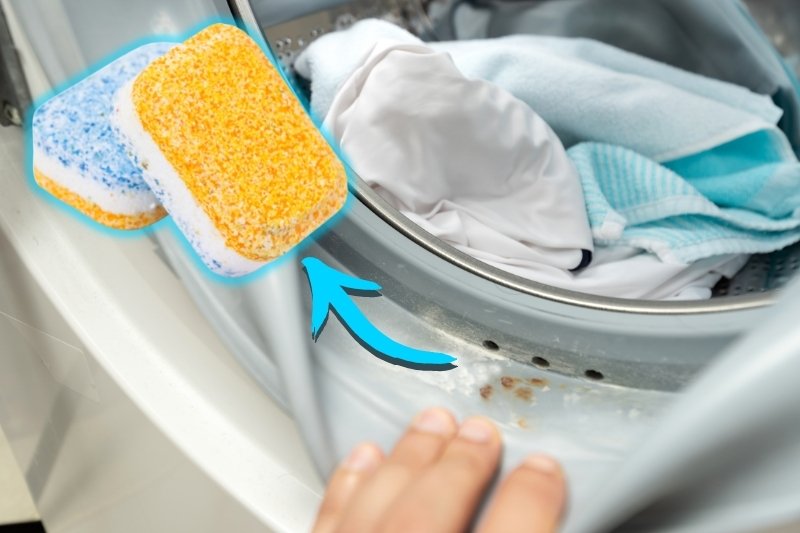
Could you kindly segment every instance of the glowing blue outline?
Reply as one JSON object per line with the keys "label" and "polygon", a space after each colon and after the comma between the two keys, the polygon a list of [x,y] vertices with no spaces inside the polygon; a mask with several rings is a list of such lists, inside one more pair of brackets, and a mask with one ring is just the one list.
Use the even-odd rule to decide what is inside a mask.
{"label": "glowing blue outline", "polygon": [[[354,173],[338,146],[323,128],[321,122],[310,110],[309,102],[293,85],[260,32],[256,35],[231,17],[218,16],[210,18],[179,35],[154,35],[138,39],[110,54],[37,98],[26,113],[24,129],[25,137],[25,164],[26,178],[32,191],[47,202],[86,225],[114,238],[131,239],[146,237],[169,227],[178,242],[198,269],[210,280],[222,284],[236,286],[246,284],[264,275],[272,268],[287,260],[293,260],[320,236],[336,225],[352,206],[354,199],[351,191],[355,185]],[[234,26],[246,32],[257,44],[276,68],[284,81],[333,150],[346,170],[348,185],[348,193],[343,207],[323,224],[290,250],[252,273],[238,277],[228,277],[215,273],[208,268],[169,215],[146,228],[130,230],[116,229],[103,225],[47,192],[36,183],[33,173],[33,149],[32,120],[37,109],[45,102],[138,47],[157,42],[167,42],[179,44],[207,27],[220,23]]]}

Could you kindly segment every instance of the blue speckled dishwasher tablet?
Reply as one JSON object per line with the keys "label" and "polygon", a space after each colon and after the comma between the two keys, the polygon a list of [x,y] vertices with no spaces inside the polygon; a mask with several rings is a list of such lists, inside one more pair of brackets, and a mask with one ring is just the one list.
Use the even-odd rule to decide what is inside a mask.
{"label": "blue speckled dishwasher tablet", "polygon": [[124,55],[50,99],[36,110],[32,123],[34,177],[42,188],[101,224],[120,229],[134,229],[146,226],[164,217],[166,213],[142,178],[142,172],[129,157],[124,144],[109,121],[113,111],[114,97],[119,88],[134,78],[152,61],[168,51],[175,43],[152,43],[140,47]]}

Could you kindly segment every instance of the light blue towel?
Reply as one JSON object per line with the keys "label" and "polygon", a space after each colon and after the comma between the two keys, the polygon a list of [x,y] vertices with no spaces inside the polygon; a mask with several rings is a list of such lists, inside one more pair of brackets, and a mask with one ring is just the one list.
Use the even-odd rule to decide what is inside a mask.
{"label": "light blue towel", "polygon": [[716,255],[736,253],[764,253],[780,249],[800,239],[800,164],[782,161],[784,154],[759,150],[770,145],[766,132],[759,132],[707,152],[662,165],[623,147],[599,143],[582,143],[569,149],[568,154],[575,164],[581,177],[589,220],[596,243],[607,245],[623,244],[649,250],[665,261],[685,263]]}
{"label": "light blue towel", "polygon": [[[431,43],[433,49],[449,53],[465,76],[494,82],[528,104],[554,129],[566,146],[582,178],[590,221],[597,244],[636,246],[657,254],[667,262],[689,262],[720,254],[770,252],[800,240],[800,166],[783,132],[776,125],[782,114],[769,98],[728,83],[700,76],[591,40],[524,35],[489,40]],[[380,38],[402,43],[419,42],[413,35],[382,21],[364,21],[347,30],[320,38],[298,59],[297,70],[312,81],[312,108],[323,118],[338,89]]]}
{"label": "light blue towel", "polygon": [[496,39],[439,43],[432,43],[431,47],[451,54],[456,65],[467,77],[485,79],[506,89],[532,107],[556,132],[567,147],[585,141],[604,142],[627,147],[657,161],[665,161],[697,153],[763,129],[779,130],[776,125],[783,112],[767,96],[758,95],[738,86],[694,74],[593,40],[518,35]]}

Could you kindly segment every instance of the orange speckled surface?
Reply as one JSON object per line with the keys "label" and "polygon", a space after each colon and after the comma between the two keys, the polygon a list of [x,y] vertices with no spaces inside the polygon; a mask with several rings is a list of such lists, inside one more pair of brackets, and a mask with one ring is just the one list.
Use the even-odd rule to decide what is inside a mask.
{"label": "orange speckled surface", "polygon": [[146,212],[136,215],[125,215],[109,212],[104,210],[94,203],[73,192],[34,168],[34,177],[39,186],[60,200],[70,205],[97,222],[114,229],[129,230],[141,229],[150,225],[165,217],[167,213],[162,206],[158,206],[150,212]]}
{"label": "orange speckled surface", "polygon": [[248,259],[266,261],[281,255],[326,221],[343,206],[347,192],[347,177],[343,166],[281,76],[260,48],[246,33],[232,26],[217,24],[205,29],[151,64],[139,76],[133,84],[133,103],[142,125],[180,177],[204,212],[224,237],[228,247]]}

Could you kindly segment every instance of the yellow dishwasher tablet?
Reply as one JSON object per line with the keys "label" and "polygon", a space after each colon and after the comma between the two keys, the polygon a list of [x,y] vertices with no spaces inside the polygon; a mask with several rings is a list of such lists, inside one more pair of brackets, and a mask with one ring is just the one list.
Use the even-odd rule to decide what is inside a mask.
{"label": "yellow dishwasher tablet", "polygon": [[203,261],[213,272],[227,276],[240,276],[253,271],[292,248],[336,213],[345,203],[348,183],[343,165],[270,60],[245,32],[224,23],[207,27],[154,62],[120,90],[115,103],[114,122],[143,172],[143,177]]}

